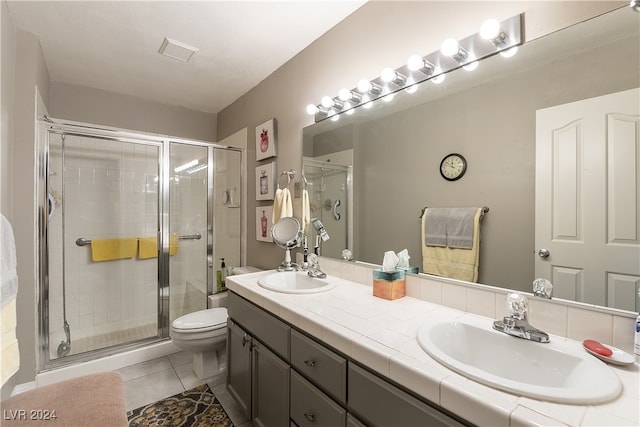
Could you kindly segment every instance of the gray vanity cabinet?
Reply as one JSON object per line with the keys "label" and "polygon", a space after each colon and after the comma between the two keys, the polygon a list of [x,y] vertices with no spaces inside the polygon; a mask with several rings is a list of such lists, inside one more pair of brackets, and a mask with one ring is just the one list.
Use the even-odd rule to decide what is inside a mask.
{"label": "gray vanity cabinet", "polygon": [[227,352],[227,388],[256,427],[277,427],[289,425],[290,380],[289,353],[290,327],[273,316],[230,291],[228,299],[228,310],[229,314]]}
{"label": "gray vanity cabinet", "polygon": [[402,426],[425,426],[434,427],[447,426],[456,427],[465,425],[453,418],[417,399],[377,376],[352,363],[349,363],[348,378],[348,410],[368,426],[382,427],[387,426],[391,427]]}
{"label": "gray vanity cabinet", "polygon": [[228,324],[227,337],[227,387],[230,393],[239,405],[246,416],[250,419],[251,411],[251,336],[231,319],[226,323]]}

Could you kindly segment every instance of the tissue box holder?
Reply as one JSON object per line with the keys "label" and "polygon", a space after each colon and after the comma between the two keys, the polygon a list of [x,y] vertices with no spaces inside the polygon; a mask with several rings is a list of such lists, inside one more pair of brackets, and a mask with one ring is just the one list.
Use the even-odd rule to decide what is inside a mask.
{"label": "tissue box holder", "polygon": [[374,296],[390,300],[394,300],[405,296],[405,270],[397,270],[390,272],[385,272],[381,270],[373,270],[373,294]]}
{"label": "tissue box holder", "polygon": [[404,270],[406,273],[417,274],[419,273],[419,267],[397,267],[398,270]]}

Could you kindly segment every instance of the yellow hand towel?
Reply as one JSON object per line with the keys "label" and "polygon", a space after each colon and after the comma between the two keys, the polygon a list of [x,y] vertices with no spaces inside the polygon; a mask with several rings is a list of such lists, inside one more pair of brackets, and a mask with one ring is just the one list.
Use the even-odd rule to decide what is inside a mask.
{"label": "yellow hand towel", "polygon": [[157,257],[158,249],[157,238],[153,237],[149,237],[145,238],[139,238],[138,255],[138,259],[146,259],[153,258]]}
{"label": "yellow hand towel", "polygon": [[95,262],[121,259],[134,257],[136,255],[138,244],[138,238],[123,238],[121,239],[101,239],[97,240],[93,239],[91,242],[92,256],[92,260]]}
{"label": "yellow hand towel", "polygon": [[[158,254],[158,247],[157,238],[153,237],[146,238],[139,238],[138,257],[139,259],[143,259],[156,258]],[[179,237],[174,234],[170,234],[170,246],[169,253],[171,257],[176,254],[178,250]]]}
{"label": "yellow hand towel", "polygon": [[[473,241],[471,249],[460,249],[456,248],[427,246],[422,238],[423,271],[424,273],[473,282],[477,282],[478,278],[479,264],[480,236],[480,226],[479,222],[481,217],[482,208],[478,208],[474,216],[474,222]],[[422,219],[422,232],[421,236],[425,236],[426,211]]]}

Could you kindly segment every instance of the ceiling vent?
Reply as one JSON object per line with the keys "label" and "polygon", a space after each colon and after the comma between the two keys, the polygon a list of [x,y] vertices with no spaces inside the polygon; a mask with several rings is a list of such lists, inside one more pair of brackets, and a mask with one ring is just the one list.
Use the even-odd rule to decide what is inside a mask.
{"label": "ceiling vent", "polygon": [[158,52],[162,55],[176,59],[184,62],[188,62],[194,53],[198,51],[199,49],[177,41],[165,37]]}

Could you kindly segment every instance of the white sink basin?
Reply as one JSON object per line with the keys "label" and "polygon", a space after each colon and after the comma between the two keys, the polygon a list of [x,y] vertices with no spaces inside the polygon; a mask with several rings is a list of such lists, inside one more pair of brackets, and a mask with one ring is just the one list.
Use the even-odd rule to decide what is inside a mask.
{"label": "white sink basin", "polygon": [[309,277],[306,273],[298,272],[279,272],[266,275],[258,279],[258,285],[266,289],[277,292],[301,294],[314,293],[327,291],[334,288],[336,285],[327,279],[321,279]]}
{"label": "white sink basin", "polygon": [[620,380],[608,366],[580,349],[575,348],[564,342],[538,343],[510,336],[492,329],[490,325],[484,328],[461,322],[436,323],[422,326],[418,333],[417,339],[422,349],[442,364],[466,377],[489,386],[519,395],[554,402],[577,404],[593,404],[608,401],[618,396],[622,389]]}

